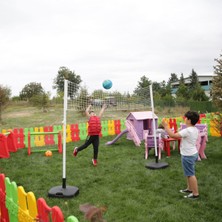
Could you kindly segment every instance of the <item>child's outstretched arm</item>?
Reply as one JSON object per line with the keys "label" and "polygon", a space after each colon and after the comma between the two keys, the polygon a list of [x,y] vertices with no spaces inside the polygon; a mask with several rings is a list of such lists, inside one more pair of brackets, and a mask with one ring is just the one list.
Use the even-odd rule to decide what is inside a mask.
{"label": "child's outstretched arm", "polygon": [[90,117],[90,113],[89,112],[92,106],[93,105],[89,105],[86,109],[86,111],[85,112],[87,117]]}
{"label": "child's outstretched arm", "polygon": [[101,111],[100,109],[99,117],[101,117],[103,114],[107,106],[106,104],[103,104]]}
{"label": "child's outstretched arm", "polygon": [[163,117],[161,124],[162,122],[162,126],[163,125],[165,130],[170,137],[173,138],[181,138],[181,135],[178,133],[174,133],[168,126],[168,124],[164,118]]}

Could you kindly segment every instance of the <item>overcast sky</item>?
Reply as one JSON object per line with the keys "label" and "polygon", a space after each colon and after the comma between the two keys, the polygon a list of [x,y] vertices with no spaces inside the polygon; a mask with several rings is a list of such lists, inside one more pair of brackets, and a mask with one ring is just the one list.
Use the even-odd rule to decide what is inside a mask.
{"label": "overcast sky", "polygon": [[214,59],[219,57],[222,52],[222,0],[216,0],[83,0],[0,0],[0,84],[11,88],[13,95],[18,95],[24,86],[31,82],[40,83],[45,90],[55,93],[52,89],[53,80],[57,75],[60,66],[64,66],[79,75],[83,81],[83,85],[89,87],[89,90],[101,89],[103,79],[111,79],[113,83],[113,90],[126,91],[134,90],[143,74],[153,81],[161,82],[169,79],[171,73],[184,74],[184,78],[190,75],[192,68],[196,71],[198,75],[207,74],[213,74]]}

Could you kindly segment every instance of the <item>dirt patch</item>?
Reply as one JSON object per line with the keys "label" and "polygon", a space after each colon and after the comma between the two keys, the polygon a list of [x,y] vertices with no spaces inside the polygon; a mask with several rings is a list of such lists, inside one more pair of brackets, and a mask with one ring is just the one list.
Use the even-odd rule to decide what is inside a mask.
{"label": "dirt patch", "polygon": [[6,118],[21,117],[28,117],[32,115],[33,114],[29,112],[31,111],[23,111],[25,112],[20,112],[8,113],[4,114]]}

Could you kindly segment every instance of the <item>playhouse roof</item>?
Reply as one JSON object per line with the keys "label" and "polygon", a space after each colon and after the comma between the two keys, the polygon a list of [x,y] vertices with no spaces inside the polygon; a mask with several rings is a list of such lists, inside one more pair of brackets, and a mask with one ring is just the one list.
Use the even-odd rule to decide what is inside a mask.
{"label": "playhouse roof", "polygon": [[[126,117],[128,118],[129,116],[133,116],[135,119],[140,120],[148,119],[152,119],[152,111],[145,111],[143,112],[132,112]],[[154,118],[157,119],[159,118],[155,115],[157,114],[154,114]]]}

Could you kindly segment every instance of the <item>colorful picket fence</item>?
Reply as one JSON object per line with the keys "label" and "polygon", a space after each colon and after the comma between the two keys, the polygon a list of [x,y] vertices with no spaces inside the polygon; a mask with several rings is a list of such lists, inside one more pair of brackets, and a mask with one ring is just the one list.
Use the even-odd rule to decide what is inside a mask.
{"label": "colorful picket fence", "polygon": [[[27,147],[29,156],[33,152],[38,152],[43,150],[39,149],[30,149],[36,147],[40,147],[57,145],[59,153],[63,152],[62,151],[62,137],[61,133],[63,130],[62,126],[47,126],[43,127],[39,127],[20,129],[6,130],[2,130],[2,134],[0,134],[0,158],[7,158],[10,156],[10,152],[16,152],[18,149]],[[85,140],[87,136],[87,131],[88,123],[81,123],[77,124],[67,124],[66,129],[66,141],[67,143],[81,140]],[[125,121],[119,120],[109,120],[101,122],[102,128],[101,132],[100,137],[111,135],[115,135],[119,134],[124,127],[123,124],[125,125]],[[56,150],[56,148],[52,148],[52,150]]]}
{"label": "colorful picket fence", "polygon": [[[62,132],[64,127],[56,125],[54,126],[50,126],[30,128],[20,129],[6,130],[2,130],[2,134],[0,134],[0,158],[9,158],[11,152],[16,152],[18,149],[27,147],[30,155],[30,147],[40,147],[47,146],[58,145],[58,151],[61,152],[61,142],[62,138],[58,136],[58,132]],[[67,143],[81,140],[85,140],[87,136],[87,131],[88,123],[81,123],[77,124],[67,124],[66,129],[66,141]],[[102,128],[100,136],[101,137],[117,135],[122,131],[126,129],[125,122],[125,118],[120,120],[107,120],[101,121]],[[215,136],[221,136],[221,134],[216,130],[214,122],[212,122],[208,116],[204,114],[201,114],[199,123],[203,123],[207,124],[208,135]],[[183,122],[183,117],[179,117],[177,118],[169,118],[167,119],[171,128],[175,131],[179,130],[180,123]]]}
{"label": "colorful picket fence", "polygon": [[26,192],[22,186],[17,186],[16,182],[12,181],[11,183],[10,179],[3,174],[0,174],[0,222],[31,222],[35,221],[44,222],[78,222],[78,220],[75,216],[71,215],[65,221],[63,213],[57,205],[52,207],[48,206],[44,198],[40,198],[36,200],[36,198],[33,192]]}

